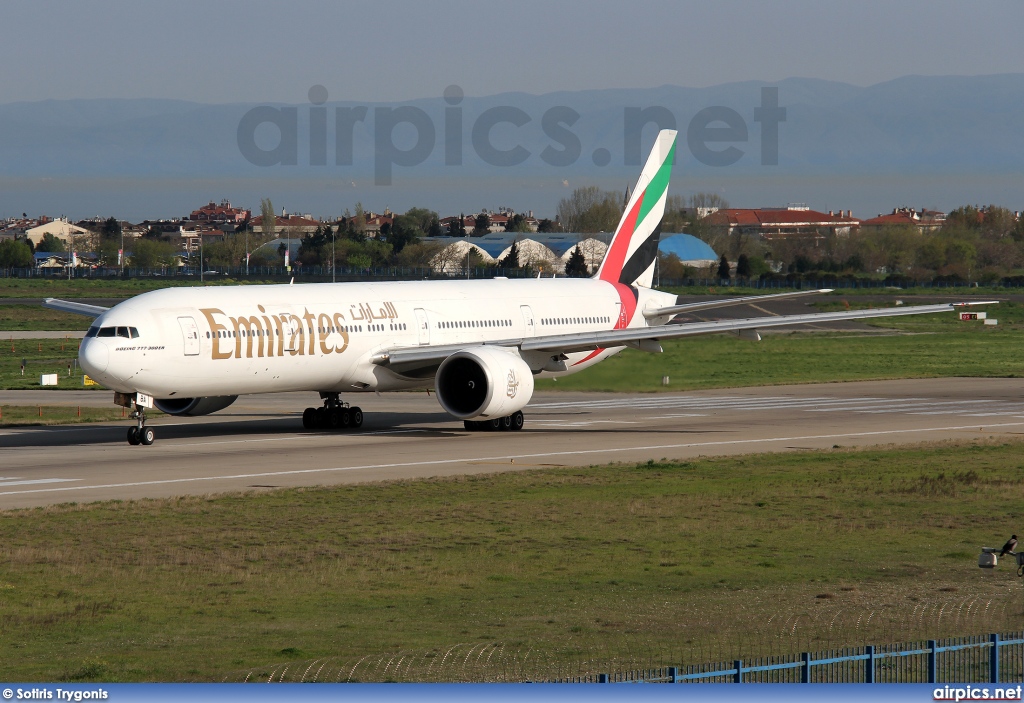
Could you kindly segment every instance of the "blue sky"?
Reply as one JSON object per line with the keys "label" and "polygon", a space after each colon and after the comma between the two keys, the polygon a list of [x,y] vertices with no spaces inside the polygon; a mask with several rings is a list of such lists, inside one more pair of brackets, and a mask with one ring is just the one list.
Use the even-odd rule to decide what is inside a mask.
{"label": "blue sky", "polygon": [[585,2],[577,0],[522,0],[503,2],[384,0],[369,2],[194,0],[146,3],[118,0],[73,3],[50,0],[5,0],[0,13],[5,31],[0,46],[0,103],[71,98],[173,98],[209,102],[304,102],[311,84],[326,85],[332,100],[386,101],[438,96],[447,84],[460,84],[469,95],[663,85],[703,86],[753,79],[773,81],[796,75],[867,85],[910,74],[963,75],[1024,72],[1024,2],[995,0],[979,3],[940,3],[924,0],[837,2],[779,0],[775,2],[648,0]]}

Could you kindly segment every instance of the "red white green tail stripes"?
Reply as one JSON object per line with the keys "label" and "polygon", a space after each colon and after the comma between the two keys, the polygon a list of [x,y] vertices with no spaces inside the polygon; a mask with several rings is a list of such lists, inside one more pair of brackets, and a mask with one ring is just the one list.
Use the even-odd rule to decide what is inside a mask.
{"label": "red white green tail stripes", "polygon": [[673,130],[662,130],[659,134],[617,228],[608,250],[595,278],[613,283],[620,283],[629,286],[652,287],[654,266],[657,257],[661,225],[664,213],[677,132]]}

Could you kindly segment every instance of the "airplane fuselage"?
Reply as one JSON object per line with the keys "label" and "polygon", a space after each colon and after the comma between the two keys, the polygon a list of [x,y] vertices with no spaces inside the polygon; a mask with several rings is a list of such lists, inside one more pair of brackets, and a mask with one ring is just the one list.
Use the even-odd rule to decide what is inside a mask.
{"label": "airplane fuselage", "polygon": [[[618,329],[649,325],[640,310],[674,303],[675,295],[591,279],[500,279],[171,288],[142,294],[110,309],[97,318],[79,350],[81,366],[93,378],[112,390],[128,393],[141,392],[160,399],[308,390],[344,393],[430,387],[434,380],[429,368],[409,375],[377,363],[381,354],[395,348],[478,345],[545,335]],[[559,376],[583,370],[622,348],[569,354],[565,371],[538,371],[537,376]]]}

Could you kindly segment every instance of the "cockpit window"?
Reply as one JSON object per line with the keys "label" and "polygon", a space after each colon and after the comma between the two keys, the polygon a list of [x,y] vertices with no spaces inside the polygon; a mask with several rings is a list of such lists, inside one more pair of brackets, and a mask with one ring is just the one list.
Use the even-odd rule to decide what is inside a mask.
{"label": "cockpit window", "polygon": [[136,339],[140,337],[138,329],[134,327],[121,326],[117,327],[112,326],[99,328],[95,327],[91,327],[85,337],[115,337]]}

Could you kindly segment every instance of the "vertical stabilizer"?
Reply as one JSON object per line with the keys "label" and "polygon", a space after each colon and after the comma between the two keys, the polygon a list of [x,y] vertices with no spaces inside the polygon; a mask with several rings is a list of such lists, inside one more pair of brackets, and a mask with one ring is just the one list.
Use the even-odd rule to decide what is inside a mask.
{"label": "vertical stabilizer", "polygon": [[662,130],[659,134],[638,181],[630,197],[604,259],[594,278],[615,283],[650,288],[652,284],[655,264],[658,254],[658,248],[677,133],[673,130]]}

